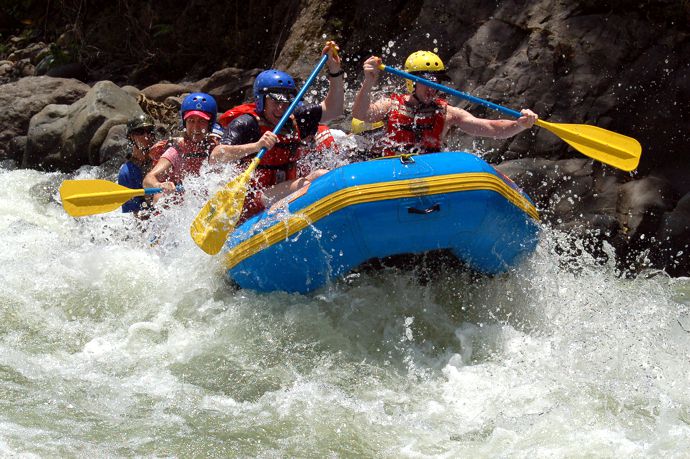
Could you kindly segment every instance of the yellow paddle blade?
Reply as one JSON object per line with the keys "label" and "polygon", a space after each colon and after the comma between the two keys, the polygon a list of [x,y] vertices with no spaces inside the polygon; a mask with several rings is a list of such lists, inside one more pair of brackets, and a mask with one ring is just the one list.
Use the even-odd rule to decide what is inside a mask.
{"label": "yellow paddle blade", "polygon": [[218,192],[204,205],[192,223],[190,230],[191,237],[200,248],[209,255],[214,255],[220,252],[230,232],[238,220],[242,211],[247,190],[252,171],[256,167],[253,162],[254,167],[250,166],[245,172]]}
{"label": "yellow paddle blade", "polygon": [[59,189],[63,206],[65,210],[70,216],[77,217],[109,212],[115,210],[131,198],[145,195],[145,189],[131,189],[106,180],[92,179],[94,180],[64,180]]}
{"label": "yellow paddle blade", "polygon": [[601,128],[594,126],[579,124],[572,124],[554,123],[538,120],[535,124],[548,130],[566,142],[575,149],[587,156],[622,170],[631,171],[637,168],[642,151],[641,145],[636,139]]}

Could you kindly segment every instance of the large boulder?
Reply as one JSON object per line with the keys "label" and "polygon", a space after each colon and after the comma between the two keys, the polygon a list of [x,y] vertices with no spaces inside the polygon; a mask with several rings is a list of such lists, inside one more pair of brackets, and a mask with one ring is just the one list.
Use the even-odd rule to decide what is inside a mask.
{"label": "large boulder", "polygon": [[[124,124],[130,118],[143,113],[135,98],[110,81],[100,81],[84,97],[67,108],[47,107],[45,112],[39,114],[37,120],[30,126],[26,151],[22,163],[22,167],[37,167],[50,170],[72,171],[85,164],[98,165],[104,161],[100,154],[100,148],[113,125]],[[55,139],[58,131],[60,137]]]}
{"label": "large boulder", "polygon": [[68,116],[70,112],[70,105],[58,104],[50,104],[31,118],[29,126],[25,151],[22,163],[22,167],[27,167],[48,168],[43,164],[43,159],[51,155],[57,156],[61,153],[63,141],[62,140],[63,133],[67,130]]}
{"label": "large boulder", "polygon": [[211,94],[218,104],[220,114],[239,104],[251,98],[254,79],[260,73],[261,69],[254,69],[246,70],[235,68],[225,68],[214,73],[208,78],[201,80],[195,85],[197,90]]}
{"label": "large boulder", "polygon": [[6,58],[10,61],[17,62],[24,59],[29,59],[32,64],[36,64],[44,57],[49,53],[49,49],[47,45],[43,42],[39,42],[30,44],[25,48],[20,49],[13,52]]}
{"label": "large boulder", "polygon": [[661,242],[663,258],[658,263],[666,268],[672,275],[687,275],[690,271],[690,192],[680,199],[675,208],[670,212],[668,212],[663,215],[659,229],[658,238]]}
{"label": "large boulder", "polygon": [[111,127],[99,150],[99,158],[106,175],[113,175],[118,171],[130,150],[126,134],[126,125],[119,124]]}
{"label": "large boulder", "polygon": [[675,201],[673,190],[668,181],[657,177],[647,177],[642,179],[629,182],[620,186],[619,191],[619,198],[617,207],[618,219],[624,232],[629,239],[643,239],[657,233],[657,229],[663,214],[673,209]]}
{"label": "large boulder", "polygon": [[31,118],[49,104],[70,104],[82,98],[89,90],[89,86],[77,80],[56,78],[43,76],[41,77],[27,77],[0,87],[0,135],[0,160],[9,159],[20,161],[24,151],[13,149],[11,141],[14,137],[26,135]]}
{"label": "large boulder", "polygon": [[190,92],[189,86],[180,84],[166,83],[157,83],[141,90],[141,93],[147,98],[157,102],[162,102],[166,100],[166,98],[178,96],[186,92]]}

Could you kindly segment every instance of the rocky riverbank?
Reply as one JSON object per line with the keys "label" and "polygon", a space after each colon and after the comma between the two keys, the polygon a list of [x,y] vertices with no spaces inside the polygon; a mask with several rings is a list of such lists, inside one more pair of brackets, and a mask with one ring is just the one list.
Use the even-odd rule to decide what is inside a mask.
{"label": "rocky riverbank", "polygon": [[[325,37],[335,38],[342,46],[350,99],[358,87],[362,58],[373,53],[383,55],[386,63],[399,67],[407,54],[416,49],[434,49],[445,60],[456,88],[512,108],[531,107],[547,120],[595,125],[637,138],[643,145],[642,161],[636,173],[624,173],[582,156],[551,134],[539,128],[506,141],[478,141],[456,133],[450,140],[451,148],[486,151],[487,158],[533,196],[547,224],[581,235],[587,249],[605,258],[600,241],[608,241],[617,250],[622,269],[633,273],[647,267],[663,268],[673,275],[690,275],[690,90],[690,8],[686,1],[610,2],[539,0],[530,3],[514,0],[489,4],[476,0],[451,4],[442,1],[347,2],[312,0],[284,3],[279,11],[260,2],[247,8],[209,4],[202,17],[171,0],[160,11],[122,12],[121,33],[129,52],[116,40],[118,29],[96,36],[94,30],[114,8],[84,10],[52,39],[35,34],[36,24],[24,28],[35,32],[4,37],[0,53],[0,160],[5,167],[24,167],[71,172],[85,164],[116,168],[124,157],[124,124],[127,118],[143,111],[153,115],[166,133],[174,128],[181,96],[194,90],[212,93],[223,110],[247,98],[257,68],[275,65],[303,77],[309,73]],[[478,107],[454,101],[478,116],[495,116]],[[188,14],[171,19],[162,10],[176,7]],[[197,64],[189,52],[196,45]],[[135,31],[139,46],[132,43]]]}

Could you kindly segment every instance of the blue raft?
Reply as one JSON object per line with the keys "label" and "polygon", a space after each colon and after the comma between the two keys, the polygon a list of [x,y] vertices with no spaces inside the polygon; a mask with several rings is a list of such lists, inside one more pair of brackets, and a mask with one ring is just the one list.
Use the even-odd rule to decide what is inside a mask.
{"label": "blue raft", "polygon": [[322,287],[331,279],[337,279],[368,260],[402,254],[417,254],[447,248],[463,262],[480,273],[495,274],[514,266],[536,247],[539,229],[539,215],[532,201],[510,180],[478,157],[467,153],[449,152],[424,155],[388,158],[348,165],[334,170],[314,181],[307,190],[301,190],[240,225],[229,237],[223,250],[228,277],[241,287],[261,291],[281,291],[305,293]]}

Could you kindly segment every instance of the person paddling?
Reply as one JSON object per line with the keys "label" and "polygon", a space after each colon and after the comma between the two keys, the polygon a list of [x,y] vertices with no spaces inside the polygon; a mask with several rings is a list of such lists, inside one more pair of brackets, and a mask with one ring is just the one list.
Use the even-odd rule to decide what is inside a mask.
{"label": "person paddling", "polygon": [[297,107],[279,135],[272,132],[298,91],[294,79],[287,72],[271,69],[261,72],[256,78],[253,89],[254,102],[235,107],[219,117],[219,122],[227,128],[220,145],[214,148],[210,160],[217,163],[239,162],[246,166],[263,147],[268,149],[254,175],[253,191],[248,194],[243,213],[243,219],[262,210],[268,202],[275,200],[310,183],[315,178],[323,174],[326,170],[316,170],[303,177],[298,176],[297,165],[303,140],[320,133],[324,139],[323,128],[319,129],[320,124],[343,115],[344,97],[343,71],[335,42],[328,41],[321,54],[328,54],[328,69],[329,89],[326,97],[320,104],[307,104]]}
{"label": "person paddling", "polygon": [[[382,140],[384,147],[382,156],[392,156],[405,153],[428,153],[441,151],[445,137],[451,127],[457,127],[468,135],[497,138],[508,138],[532,127],[538,118],[537,114],[528,109],[521,110],[521,118],[514,120],[499,120],[478,118],[463,109],[449,105],[446,101],[438,97],[438,91],[426,85],[406,80],[406,87],[408,94],[391,94],[374,102],[370,101],[370,94],[380,75],[382,60],[378,57],[372,56],[363,63],[364,79],[361,87],[355,98],[352,110],[352,117],[367,123],[385,122],[385,135]],[[409,55],[404,66],[406,72],[437,82],[445,76],[445,67],[439,56],[429,51],[417,51]]]}
{"label": "person paddling", "polygon": [[[151,148],[151,156],[157,161],[153,168],[145,177],[143,182],[144,186],[154,188],[162,188],[166,193],[175,191],[185,177],[191,174],[198,175],[202,166],[208,159],[211,151],[217,144],[217,139],[212,136],[212,127],[216,120],[217,114],[217,105],[215,100],[211,95],[204,93],[192,93],[185,97],[180,107],[180,115],[184,132],[182,137],[160,142]],[[155,195],[154,200],[161,196]]]}
{"label": "person paddling", "polygon": [[[151,167],[151,160],[149,156],[149,150],[154,145],[155,139],[155,124],[152,118],[146,114],[142,114],[131,119],[127,122],[126,129],[126,135],[128,142],[131,147],[131,151],[127,156],[127,161],[121,166],[118,176],[118,184],[133,189],[138,189],[142,188],[144,175],[148,172]],[[138,217],[140,211],[145,205],[146,199],[143,195],[131,199],[122,205],[122,213],[132,213]]]}

